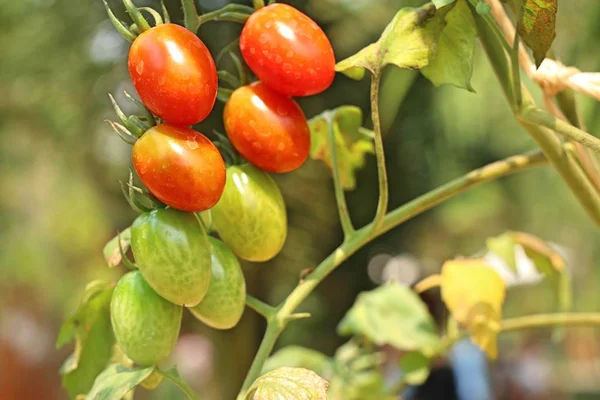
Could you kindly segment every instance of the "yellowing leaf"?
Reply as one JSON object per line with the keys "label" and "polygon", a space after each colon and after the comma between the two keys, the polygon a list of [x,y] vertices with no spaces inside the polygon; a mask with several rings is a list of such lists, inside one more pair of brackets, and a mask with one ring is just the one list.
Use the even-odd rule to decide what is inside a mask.
{"label": "yellowing leaf", "polygon": [[502,307],[505,297],[505,283],[497,272],[491,268],[481,259],[457,259],[445,262],[442,268],[441,296],[444,302],[455,319],[469,329],[473,341],[493,359],[497,356],[496,337],[499,331],[499,325],[502,313]]}
{"label": "yellowing leaf", "polygon": [[466,0],[457,0],[456,4],[445,16],[446,25],[443,30],[439,39],[435,56],[430,60],[429,64],[422,68],[421,73],[435,85],[449,84],[474,92],[470,82],[473,70],[473,64],[475,48],[475,42],[477,34],[474,20]]}
{"label": "yellowing leaf", "polygon": [[111,400],[120,399],[142,382],[153,372],[154,367],[138,368],[130,368],[117,364],[111,364],[97,377],[92,388],[86,397],[87,400]]}
{"label": "yellowing leaf", "polygon": [[312,371],[304,368],[296,368],[282,367],[261,376],[251,386],[246,397],[247,400],[278,400],[282,399],[291,400],[327,400],[327,396],[326,392],[328,387],[327,381]]}
{"label": "yellowing leaf", "polygon": [[532,49],[535,61],[538,67],[542,62],[551,46],[556,34],[555,30],[557,7],[558,0],[522,0],[521,16],[518,22],[518,30],[519,34],[527,46]]}
{"label": "yellowing leaf", "polygon": [[448,9],[437,10],[434,4],[427,4],[420,8],[402,8],[388,25],[377,42],[366,47],[354,55],[336,64],[336,71],[341,72],[354,79],[362,79],[366,69],[374,73],[379,72],[386,65],[393,64],[401,68],[418,69],[427,65],[435,53],[437,42],[445,23],[443,18]]}
{"label": "yellowing leaf", "polygon": [[331,172],[333,165],[329,143],[330,129],[333,129],[336,152],[336,160],[340,173],[341,186],[346,190],[353,190],[356,186],[355,172],[365,165],[366,154],[374,153],[374,145],[369,131],[362,128],[362,112],[360,108],[353,106],[342,106],[333,110],[326,111],[312,118],[309,122],[311,134],[311,149],[310,154],[312,159],[323,161]]}

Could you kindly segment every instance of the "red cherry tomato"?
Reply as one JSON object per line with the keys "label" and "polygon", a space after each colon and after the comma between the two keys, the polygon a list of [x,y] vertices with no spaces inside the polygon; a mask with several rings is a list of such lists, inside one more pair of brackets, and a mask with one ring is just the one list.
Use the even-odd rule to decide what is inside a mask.
{"label": "red cherry tomato", "polygon": [[211,111],[215,103],[218,85],[218,80],[214,60],[205,45],[195,34],[180,26],[173,24],[164,24],[152,28],[144,32],[135,39],[129,52],[128,67],[135,88],[144,104],[156,115],[170,124],[181,126],[193,125],[205,119]]}
{"label": "red cherry tomato", "polygon": [[266,171],[278,173],[290,172],[300,167],[307,158],[310,150],[310,131],[305,117],[301,109],[294,100],[275,91],[261,81],[241,87],[234,91],[225,106],[224,113],[224,119],[225,129],[232,144],[241,155],[250,163]]}
{"label": "red cherry tomato", "polygon": [[334,78],[335,72],[335,57],[330,43],[326,35],[314,21],[296,9],[286,4],[276,3],[260,9],[252,14],[244,26],[240,39],[240,47],[243,57],[250,68],[259,79],[281,93],[290,96],[308,96],[322,92],[330,86]]}
{"label": "red cherry tomato", "polygon": [[195,212],[205,210],[217,203],[223,192],[226,180],[226,173],[225,166],[222,156],[212,142],[203,135],[191,129],[163,124],[150,129],[133,145],[133,165],[140,178],[149,191],[161,201],[174,208],[185,211]]}

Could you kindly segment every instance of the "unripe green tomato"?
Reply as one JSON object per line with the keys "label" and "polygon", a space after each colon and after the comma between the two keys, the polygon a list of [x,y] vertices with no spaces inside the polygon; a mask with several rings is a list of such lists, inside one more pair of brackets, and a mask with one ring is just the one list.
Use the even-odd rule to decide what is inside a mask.
{"label": "unripe green tomato", "polygon": [[132,361],[141,366],[152,366],[166,358],[171,352],[177,341],[180,328],[183,308],[172,303],[159,296],[146,282],[139,271],[133,271],[124,275],[118,282],[113,293],[110,306],[111,312],[111,321],[117,342],[123,351]]}
{"label": "unripe green tomato", "polygon": [[210,249],[205,229],[194,214],[184,212],[170,208],[160,208],[139,216],[132,225],[131,234],[131,246],[138,268],[150,286],[160,295],[166,299],[178,305],[193,306],[198,304],[206,294],[209,286],[211,275]]}
{"label": "unripe green tomato", "polygon": [[273,179],[266,173],[248,164],[238,166],[232,166],[227,169],[227,182],[222,196],[218,203],[212,208],[213,226],[221,238],[233,251],[236,255],[245,260],[259,262],[268,260],[276,256],[283,246],[287,233],[287,216],[284,201],[280,191]]}
{"label": "unripe green tomato", "polygon": [[157,388],[163,380],[164,376],[161,372],[156,369],[154,369],[150,375],[143,381],[139,384],[145,389],[151,391]]}
{"label": "unripe green tomato", "polygon": [[197,306],[190,308],[192,314],[207,325],[217,329],[229,329],[237,325],[243,313],[245,306],[246,286],[241,266],[237,258],[225,243],[209,236],[209,241],[211,246],[212,276],[208,292],[203,300]]}

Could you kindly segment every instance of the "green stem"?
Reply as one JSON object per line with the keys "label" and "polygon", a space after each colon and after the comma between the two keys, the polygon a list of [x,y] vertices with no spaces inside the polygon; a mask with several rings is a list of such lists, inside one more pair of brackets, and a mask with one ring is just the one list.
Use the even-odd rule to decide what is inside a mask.
{"label": "green stem", "polygon": [[246,303],[249,307],[268,320],[277,312],[276,308],[263,302],[260,300],[250,295],[246,295]]}
{"label": "green stem", "polygon": [[187,29],[195,33],[198,31],[200,24],[198,13],[195,4],[195,0],[181,0],[183,10],[184,14],[184,24]]}
{"label": "green stem", "polygon": [[141,32],[143,32],[151,28],[150,26],[137,7],[133,4],[132,0],[123,0],[124,5],[126,9],[133,21]]}
{"label": "green stem", "polygon": [[528,107],[520,113],[519,118],[524,120],[553,130],[589,148],[598,153],[600,153],[600,139],[599,139],[584,131],[550,114],[543,110],[533,107]]}
{"label": "green stem", "polygon": [[344,261],[370,241],[413,217],[430,209],[446,200],[463,192],[479,184],[512,174],[512,173],[546,163],[543,155],[537,151],[514,156],[490,164],[475,170],[444,185],[396,209],[385,216],[379,229],[374,229],[374,222],[352,233],[347,240],[317,266],[290,294],[276,310],[275,314],[268,321],[267,332],[264,337],[237,400],[243,399],[251,384],[257,379],[267,358],[277,339],[285,327],[285,323],[298,307],[327,276]]}
{"label": "green stem", "polygon": [[513,86],[514,104],[514,111],[520,110],[523,102],[522,97],[521,80],[520,73],[521,73],[519,61],[519,37],[518,32],[519,31],[515,30],[515,35],[510,55],[511,55],[511,66]]}
{"label": "green stem", "polygon": [[377,208],[373,223],[373,230],[375,231],[379,229],[382,223],[388,207],[388,183],[383,142],[380,119],[379,106],[379,89],[381,73],[378,71],[373,73],[371,80],[370,96],[371,114],[373,124],[376,159],[377,159],[377,168],[379,188],[379,196]]}
{"label": "green stem", "polygon": [[550,314],[541,314],[512,318],[503,320],[501,324],[501,332],[511,332],[525,329],[542,328],[557,326],[581,326],[600,325],[600,313],[554,313]]}
{"label": "green stem", "polygon": [[105,0],[103,0],[104,5],[108,15],[109,19],[115,28],[127,41],[132,42],[136,39],[136,35],[129,30],[122,22],[118,20],[110,8]]}
{"label": "green stem", "polygon": [[228,4],[220,9],[210,12],[204,14],[197,17],[197,22],[198,26],[210,21],[228,21],[241,23],[243,24],[247,19],[255,10],[251,7],[243,5],[237,4]]}
{"label": "green stem", "polygon": [[253,0],[253,5],[256,10],[257,10],[265,6],[264,0]]}
{"label": "green stem", "polygon": [[[329,132],[329,146],[331,157],[333,178],[334,184],[334,189],[338,211],[340,221],[344,235],[344,239],[348,238],[355,230],[351,220],[345,197],[345,194],[341,184],[340,172],[339,171],[339,166],[337,162],[337,152],[335,138],[335,134],[333,126],[333,121],[328,120]],[[329,114],[326,119],[332,119]]]}

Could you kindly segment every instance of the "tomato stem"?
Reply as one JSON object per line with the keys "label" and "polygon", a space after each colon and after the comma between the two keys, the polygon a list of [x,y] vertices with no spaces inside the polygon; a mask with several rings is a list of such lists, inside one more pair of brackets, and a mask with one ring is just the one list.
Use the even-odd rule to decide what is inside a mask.
{"label": "tomato stem", "polygon": [[256,10],[257,10],[265,6],[264,0],[253,0],[253,5]]}
{"label": "tomato stem", "polygon": [[143,32],[151,28],[150,26],[137,7],[133,4],[132,0],[123,0],[123,3],[126,9],[133,21],[136,25],[140,32]]}
{"label": "tomato stem", "polygon": [[399,207],[385,215],[380,228],[374,230],[374,222],[356,231],[299,283],[286,299],[276,308],[277,312],[268,319],[267,330],[240,392],[237,400],[243,400],[248,389],[260,374],[263,366],[285,326],[281,321],[285,321],[328,275],[358,250],[377,237],[416,216],[434,207],[451,198],[485,182],[491,181],[532,167],[545,164],[547,160],[542,153],[536,150],[492,163],[475,170],[433,190]]}
{"label": "tomato stem", "polygon": [[198,26],[210,21],[226,21],[242,23],[243,24],[254,11],[254,8],[243,5],[237,4],[228,4],[220,9],[210,12],[201,15],[197,17]]}
{"label": "tomato stem", "polygon": [[161,0],[161,8],[164,18],[164,22],[168,24],[168,23],[172,22],[170,20],[170,16],[166,7],[164,3],[164,0]]}
{"label": "tomato stem", "polygon": [[[340,221],[344,235],[344,240],[347,240],[355,231],[347,205],[344,191],[341,182],[341,180],[337,158],[337,144],[335,140],[335,133],[332,121],[328,121],[328,128],[329,132],[328,136],[332,167],[332,172],[334,184],[334,189],[338,211]],[[326,119],[331,119],[331,114],[326,114]]]}
{"label": "tomato stem", "polygon": [[268,320],[277,312],[276,308],[263,302],[260,300],[250,295],[246,295],[246,305]]}
{"label": "tomato stem", "polygon": [[156,26],[160,25],[164,23],[162,18],[160,14],[155,10],[150,7],[140,7],[139,10],[147,12],[153,17]]}
{"label": "tomato stem", "polygon": [[195,0],[181,0],[182,7],[184,14],[184,24],[186,28],[194,33],[198,32],[199,24],[200,26],[199,18],[195,3]]}
{"label": "tomato stem", "polygon": [[103,0],[105,8],[107,12],[109,19],[115,28],[127,41],[132,42],[136,39],[136,35],[129,30],[120,20],[118,20],[110,8],[106,0]]}
{"label": "tomato stem", "polygon": [[372,74],[371,81],[370,99],[371,107],[371,115],[373,124],[376,159],[377,159],[377,166],[379,189],[379,196],[377,208],[373,223],[373,230],[375,231],[379,229],[382,223],[388,207],[388,181],[385,161],[385,157],[379,111],[379,87],[381,74],[379,70]]}

